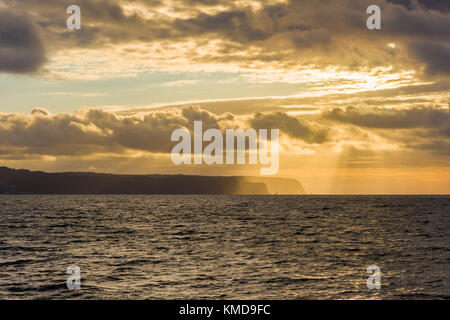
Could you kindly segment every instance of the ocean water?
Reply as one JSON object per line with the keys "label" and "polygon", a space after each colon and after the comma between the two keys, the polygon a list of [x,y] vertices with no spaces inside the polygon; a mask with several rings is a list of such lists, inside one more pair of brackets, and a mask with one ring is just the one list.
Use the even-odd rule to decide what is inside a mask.
{"label": "ocean water", "polygon": [[[199,195],[103,196],[25,196],[0,196],[0,298],[5,299],[417,299],[450,299],[450,196],[205,196]],[[66,268],[71,265],[79,266],[81,273],[81,290],[68,290]],[[366,285],[369,274],[365,271],[372,264],[381,269],[381,290],[369,290]]]}

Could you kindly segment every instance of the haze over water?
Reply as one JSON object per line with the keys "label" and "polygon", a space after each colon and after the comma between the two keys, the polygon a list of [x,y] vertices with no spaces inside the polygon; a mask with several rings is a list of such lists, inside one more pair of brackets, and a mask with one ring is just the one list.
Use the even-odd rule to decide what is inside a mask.
{"label": "haze over water", "polygon": [[[401,299],[405,298],[450,299],[450,196],[444,196],[182,196],[172,195],[150,196],[25,196],[0,196],[0,298],[7,299],[131,299],[332,299]],[[81,268],[81,289],[73,292],[66,287],[66,268],[73,263]],[[366,285],[368,275],[366,270],[371,264],[381,267],[381,290],[369,290]]]}

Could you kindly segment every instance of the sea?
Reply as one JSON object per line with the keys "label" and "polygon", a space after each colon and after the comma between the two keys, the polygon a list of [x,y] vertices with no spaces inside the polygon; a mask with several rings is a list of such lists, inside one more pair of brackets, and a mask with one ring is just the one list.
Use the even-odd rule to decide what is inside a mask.
{"label": "sea", "polygon": [[450,196],[318,196],[162,195],[1,195],[0,200],[0,299],[265,299],[450,299]]}

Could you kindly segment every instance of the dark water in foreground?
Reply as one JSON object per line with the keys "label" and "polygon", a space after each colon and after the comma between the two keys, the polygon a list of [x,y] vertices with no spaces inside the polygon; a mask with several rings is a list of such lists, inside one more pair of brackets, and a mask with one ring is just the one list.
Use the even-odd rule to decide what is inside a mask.
{"label": "dark water in foreground", "polygon": [[[0,298],[15,299],[49,298],[54,299],[86,298],[125,299],[337,299],[450,298],[450,197],[344,196],[50,196],[0,196]],[[66,289],[67,267],[73,263],[81,268],[81,289],[77,291]],[[368,275],[366,270],[371,264],[381,267],[381,290],[370,291],[366,285]]]}

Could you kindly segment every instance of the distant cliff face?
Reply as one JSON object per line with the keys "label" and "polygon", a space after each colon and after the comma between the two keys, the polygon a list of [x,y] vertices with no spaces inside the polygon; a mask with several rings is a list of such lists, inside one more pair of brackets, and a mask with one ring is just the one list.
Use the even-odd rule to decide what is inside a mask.
{"label": "distant cliff face", "polygon": [[[38,171],[18,170],[0,167],[0,193],[7,194],[263,194],[282,194],[283,190],[296,191],[304,190],[297,181],[292,179],[268,178],[226,177],[177,175],[121,175],[94,173],[47,173]],[[286,187],[280,186],[286,182]]]}

